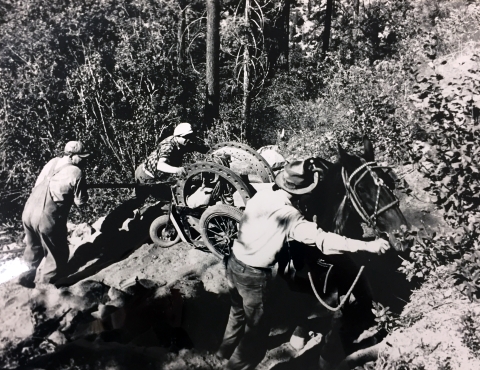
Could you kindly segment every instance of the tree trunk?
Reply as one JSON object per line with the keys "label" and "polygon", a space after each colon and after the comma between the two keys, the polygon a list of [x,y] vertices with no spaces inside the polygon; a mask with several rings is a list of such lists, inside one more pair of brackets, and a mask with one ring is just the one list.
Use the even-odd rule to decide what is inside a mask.
{"label": "tree trunk", "polygon": [[206,98],[204,120],[205,127],[210,129],[215,119],[219,119],[219,51],[220,47],[219,26],[219,0],[207,0],[206,6],[207,10],[207,24],[206,47]]}
{"label": "tree trunk", "polygon": [[179,0],[179,8],[180,6],[179,15],[178,31],[177,40],[177,63],[179,71],[183,71],[185,60],[185,40],[186,18],[186,0]]}
{"label": "tree trunk", "polygon": [[360,10],[360,0],[354,0],[354,12],[356,17],[358,17]]}
{"label": "tree trunk", "polygon": [[[245,139],[249,117],[250,111],[250,63],[249,44],[249,40],[246,40],[244,48],[243,63],[243,96],[242,117],[241,140],[244,141]],[[246,0],[245,9],[245,13],[244,17],[246,26],[250,23],[250,0]]]}
{"label": "tree trunk", "polygon": [[322,50],[324,55],[328,52],[329,48],[330,37],[331,31],[331,24],[333,12],[333,6],[334,0],[327,0],[326,10],[325,21],[323,37],[323,41]]}
{"label": "tree trunk", "polygon": [[284,28],[285,26],[283,37],[284,37],[283,44],[284,54],[286,67],[285,65],[285,68],[288,73],[290,70],[290,55],[289,44],[291,37],[290,37],[292,30],[290,27],[290,17],[291,1],[289,0],[285,0],[285,3],[283,11],[284,23],[285,21]]}
{"label": "tree trunk", "polygon": [[289,50],[289,59],[288,63],[289,71],[292,66],[292,53],[293,51],[294,55],[297,48],[297,43],[296,36],[297,34],[296,29],[298,22],[298,9],[294,8],[291,13],[292,13],[292,22],[291,27],[289,23],[289,46],[291,43],[292,47],[291,53]]}

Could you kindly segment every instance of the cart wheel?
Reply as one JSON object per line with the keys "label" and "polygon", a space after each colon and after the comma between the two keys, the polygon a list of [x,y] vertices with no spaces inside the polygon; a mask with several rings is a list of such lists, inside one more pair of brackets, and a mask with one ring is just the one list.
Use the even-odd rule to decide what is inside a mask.
{"label": "cart wheel", "polygon": [[252,171],[251,173],[259,176],[263,183],[274,182],[275,176],[270,166],[261,154],[246,144],[235,142],[222,142],[212,146],[208,154],[229,154],[234,160],[240,161],[249,165]]}
{"label": "cart wheel", "polygon": [[177,231],[171,223],[168,215],[162,215],[154,220],[150,226],[149,233],[151,239],[155,245],[164,248],[172,246],[180,241],[180,236]]}
{"label": "cart wheel", "polygon": [[223,258],[225,255],[229,255],[234,241],[238,236],[239,223],[243,213],[240,209],[224,204],[218,204],[207,209],[202,215],[200,221],[200,233],[205,244],[214,255],[219,258]]}
{"label": "cart wheel", "polygon": [[249,184],[245,183],[243,179],[228,168],[218,164],[209,162],[197,162],[185,166],[187,173],[186,177],[178,180],[177,185],[174,191],[174,195],[179,205],[183,206],[187,206],[187,198],[206,181],[208,187],[214,188],[212,195],[211,204],[219,203],[233,205],[234,202],[233,195],[237,191],[244,204],[255,194],[255,189]]}

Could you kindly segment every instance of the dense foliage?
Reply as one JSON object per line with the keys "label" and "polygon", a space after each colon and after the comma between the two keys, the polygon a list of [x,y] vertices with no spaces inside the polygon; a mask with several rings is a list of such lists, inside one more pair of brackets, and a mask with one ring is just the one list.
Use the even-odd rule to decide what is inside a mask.
{"label": "dense foliage", "polygon": [[[180,120],[189,120],[199,116],[202,94],[197,94],[198,79],[195,74],[182,75],[178,72],[172,47],[176,42],[176,3],[169,1],[162,2],[162,6],[148,1],[118,1],[73,3],[60,0],[47,3],[28,0],[9,4],[9,11],[2,15],[0,37],[1,127],[0,145],[3,155],[1,208],[18,215],[15,205],[23,202],[40,168],[49,159],[61,151],[67,140],[82,139],[95,154],[89,176],[92,181],[116,181],[133,177],[134,169],[153,147],[163,133]],[[97,207],[103,208],[103,204],[97,203]]]}

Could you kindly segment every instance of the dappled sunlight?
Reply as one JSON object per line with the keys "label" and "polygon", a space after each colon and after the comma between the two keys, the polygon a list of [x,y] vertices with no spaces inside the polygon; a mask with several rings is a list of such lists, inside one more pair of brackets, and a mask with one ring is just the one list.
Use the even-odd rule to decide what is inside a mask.
{"label": "dappled sunlight", "polygon": [[17,258],[3,262],[0,262],[0,284],[8,281],[20,275],[24,272],[28,271],[29,269],[28,265],[24,262],[22,258],[18,257]]}

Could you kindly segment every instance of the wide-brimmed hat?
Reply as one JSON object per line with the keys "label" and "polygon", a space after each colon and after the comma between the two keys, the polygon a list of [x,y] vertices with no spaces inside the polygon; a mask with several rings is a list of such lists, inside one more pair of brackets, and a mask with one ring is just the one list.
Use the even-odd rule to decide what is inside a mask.
{"label": "wide-brimmed hat", "polygon": [[182,136],[182,137],[187,135],[193,133],[193,130],[191,125],[192,124],[184,122],[186,123],[181,123],[175,127],[173,136]]}
{"label": "wide-brimmed hat", "polygon": [[293,161],[284,166],[284,170],[277,175],[274,182],[282,189],[292,194],[305,194],[310,192],[318,185],[318,173],[307,170],[305,161]]}
{"label": "wide-brimmed hat", "polygon": [[83,158],[87,157],[91,154],[85,150],[84,144],[80,141],[70,141],[65,145],[64,152],[65,154],[70,155],[77,155]]}

